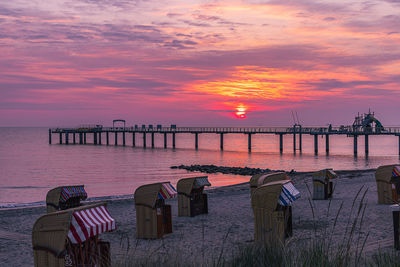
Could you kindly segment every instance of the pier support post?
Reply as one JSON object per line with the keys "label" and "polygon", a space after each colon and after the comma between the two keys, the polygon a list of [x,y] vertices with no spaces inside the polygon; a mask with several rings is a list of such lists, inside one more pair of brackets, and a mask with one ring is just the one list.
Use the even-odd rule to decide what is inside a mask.
{"label": "pier support post", "polygon": [[49,144],[52,144],[52,135],[51,128],[49,128]]}
{"label": "pier support post", "polygon": [[84,144],[88,143],[86,141],[86,133],[84,133]]}
{"label": "pier support post", "polygon": [[296,129],[294,129],[293,136],[293,150],[295,154],[296,152]]}
{"label": "pier support post", "polygon": [[109,145],[109,133],[107,130],[106,135],[106,144]]}
{"label": "pier support post", "polygon": [[143,132],[143,147],[146,148],[146,132]]}
{"label": "pier support post", "polygon": [[197,151],[198,147],[198,134],[196,131],[195,136],[195,148]]}
{"label": "pier support post", "polygon": [[356,156],[358,153],[357,148],[358,150],[358,145],[357,141],[358,135],[354,135],[354,155]]}
{"label": "pier support post", "polygon": [[318,134],[314,135],[314,152],[316,156],[318,153],[318,135],[316,135]]}
{"label": "pier support post", "polygon": [[280,148],[280,152],[282,155],[283,151],[283,134],[279,134],[279,138]]}
{"label": "pier support post", "polygon": [[83,133],[79,133],[79,144],[83,144]]}
{"label": "pier support post", "polygon": [[136,140],[135,136],[135,132],[133,132],[132,135],[132,146],[135,147],[136,145],[135,140],[136,142],[135,138]]}
{"label": "pier support post", "polygon": [[299,150],[301,154],[302,151],[302,136],[301,129],[300,127],[299,138]]}
{"label": "pier support post", "polygon": [[154,132],[151,132],[151,147],[154,148],[155,147],[154,142]]}
{"label": "pier support post", "polygon": [[76,134],[74,131],[73,136],[73,144],[76,144]]}
{"label": "pier support post", "polygon": [[165,131],[164,136],[164,148],[167,148],[167,134]]}
{"label": "pier support post", "polygon": [[67,131],[65,134],[65,142],[68,146],[69,142],[69,134]]}
{"label": "pier support post", "polygon": [[175,133],[176,132],[172,133],[172,143],[173,149],[175,149],[175,145],[176,147],[175,142]]}
{"label": "pier support post", "polygon": [[93,137],[94,143],[96,146],[97,144],[97,132],[95,132],[93,133],[94,139]]}
{"label": "pier support post", "polygon": [[325,137],[326,138],[325,141],[326,154],[329,154],[330,147],[329,146],[329,134],[326,134]]}
{"label": "pier support post", "polygon": [[123,131],[123,146],[127,145],[126,144],[126,137],[125,139],[126,135],[126,133],[127,132]]}
{"label": "pier support post", "polygon": [[118,144],[118,132],[115,131],[114,133],[115,141],[115,146],[119,145]]}
{"label": "pier support post", "polygon": [[59,136],[59,144],[62,144],[63,143],[62,138],[62,134],[60,131]]}
{"label": "pier support post", "polygon": [[98,135],[99,135],[98,138],[98,144],[101,145],[102,143],[102,132],[99,132]]}
{"label": "pier support post", "polygon": [[367,134],[365,134],[365,155],[368,155],[369,153],[369,135]]}
{"label": "pier support post", "polygon": [[224,144],[223,133],[220,133],[220,146],[221,152],[223,150]]}
{"label": "pier support post", "polygon": [[249,133],[248,134],[248,150],[250,153],[251,149],[251,135],[253,134]]}

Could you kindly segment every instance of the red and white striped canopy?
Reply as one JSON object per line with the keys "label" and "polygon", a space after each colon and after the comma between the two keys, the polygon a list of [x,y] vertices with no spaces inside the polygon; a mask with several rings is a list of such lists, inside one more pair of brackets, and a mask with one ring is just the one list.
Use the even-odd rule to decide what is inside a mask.
{"label": "red and white striped canopy", "polygon": [[72,220],[70,225],[70,229],[68,233],[68,237],[71,242],[75,244],[84,242],[84,241],[101,233],[116,230],[115,220],[111,216],[107,210],[105,206],[98,206],[98,207],[81,210],[77,211],[73,213]]}

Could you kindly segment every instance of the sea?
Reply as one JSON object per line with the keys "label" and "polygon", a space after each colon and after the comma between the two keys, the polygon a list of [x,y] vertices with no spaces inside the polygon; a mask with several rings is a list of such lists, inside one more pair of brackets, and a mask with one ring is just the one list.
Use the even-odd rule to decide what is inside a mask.
{"label": "sea", "polygon": [[[267,134],[256,134],[252,136],[252,151],[248,151],[247,134],[224,134],[224,150],[220,151],[219,134],[199,134],[199,150],[194,149],[194,134],[176,134],[176,148],[172,149],[172,138],[169,134],[167,141],[168,148],[164,148],[164,135],[155,133],[155,148],[143,148],[142,134],[136,134],[136,146],[132,147],[132,134],[127,134],[126,145],[122,146],[122,134],[119,135],[118,146],[113,145],[115,137],[110,133],[110,146],[105,145],[105,135],[102,145],[93,145],[93,135],[87,135],[87,145],[71,144],[58,144],[58,135],[53,134],[53,144],[48,143],[48,128],[0,127],[0,209],[4,209],[44,205],[46,194],[52,188],[63,185],[84,185],[90,200],[133,197],[135,189],[143,184],[170,181],[174,187],[180,178],[196,176],[200,174],[180,169],[171,169],[170,166],[200,164],[211,164],[219,166],[266,168],[273,170],[296,171],[315,171],[326,168],[338,170],[370,169],[386,164],[400,164],[398,137],[392,136],[369,136],[369,153],[366,157],[364,150],[364,138],[358,138],[358,157],[353,156],[353,138],[345,136],[330,136],[330,155],[325,154],[325,138],[318,137],[319,155],[314,155],[314,137],[309,135],[303,135],[302,152],[293,152],[293,135],[284,135],[284,152],[279,154],[279,135]],[[207,174],[213,187],[217,187],[247,182],[250,177],[226,174]],[[147,146],[152,143],[148,134]]]}

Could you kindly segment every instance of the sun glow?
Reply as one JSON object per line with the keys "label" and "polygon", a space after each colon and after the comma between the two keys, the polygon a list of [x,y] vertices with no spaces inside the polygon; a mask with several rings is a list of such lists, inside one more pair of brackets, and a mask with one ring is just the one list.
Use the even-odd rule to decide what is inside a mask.
{"label": "sun glow", "polygon": [[247,107],[245,105],[241,104],[239,104],[236,108],[235,117],[239,119],[243,119],[247,118]]}

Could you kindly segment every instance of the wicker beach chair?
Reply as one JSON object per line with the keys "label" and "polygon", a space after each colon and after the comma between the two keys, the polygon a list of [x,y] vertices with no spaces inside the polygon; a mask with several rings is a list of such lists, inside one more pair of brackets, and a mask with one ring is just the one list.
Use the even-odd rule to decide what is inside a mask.
{"label": "wicker beach chair", "polygon": [[257,174],[252,176],[250,180],[250,191],[251,195],[253,194],[256,188],[264,184],[271,182],[283,180],[290,180],[290,179],[285,172],[274,172],[276,173],[262,174]]}
{"label": "wicker beach chair", "polygon": [[84,185],[77,185],[75,186],[65,186],[57,187],[48,191],[46,198],[47,213],[55,212],[56,211],[63,210],[80,206],[80,201],[87,199],[87,194],[84,188]]}
{"label": "wicker beach chair", "polygon": [[157,183],[140,186],[135,192],[134,195],[136,211],[136,221],[137,225],[136,230],[136,238],[153,239],[160,238],[165,234],[172,233],[172,225],[171,206],[165,204],[165,200],[171,198],[176,197],[177,193],[174,187],[168,182],[164,182],[162,183]]}
{"label": "wicker beach chair", "polygon": [[385,165],[377,168],[375,175],[377,185],[378,197],[378,204],[391,204],[398,203],[400,199],[399,200],[400,194],[400,165]]}
{"label": "wicker beach chair", "polygon": [[285,238],[292,236],[292,212],[291,203],[300,197],[300,193],[293,185],[291,181],[287,180],[281,180],[272,182],[262,185],[255,190],[251,198],[255,224],[254,237],[256,242],[261,242],[269,244],[273,246],[279,243],[284,243]]}
{"label": "wicker beach chair", "polygon": [[313,173],[313,199],[320,200],[325,200],[332,197],[333,191],[333,182],[330,180],[337,178],[337,174],[332,170],[334,169],[325,169],[317,172]]}
{"label": "wicker beach chair", "polygon": [[190,216],[192,217],[201,214],[208,214],[208,203],[207,194],[203,193],[205,186],[211,186],[207,176],[203,176],[201,177],[193,177],[180,179],[177,184],[178,200],[178,216]]}
{"label": "wicker beach chair", "polygon": [[111,266],[110,257],[110,246],[108,242],[101,241],[98,236],[101,233],[116,230],[115,221],[108,212],[106,207],[106,203],[99,203],[47,214],[41,217],[35,222],[32,232],[32,242],[34,258],[34,267],[40,267],[49,266],[54,267],[77,266],[97,266],[106,267]]}

